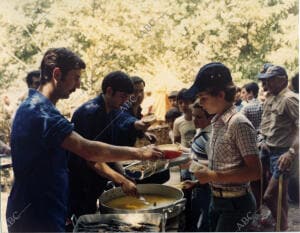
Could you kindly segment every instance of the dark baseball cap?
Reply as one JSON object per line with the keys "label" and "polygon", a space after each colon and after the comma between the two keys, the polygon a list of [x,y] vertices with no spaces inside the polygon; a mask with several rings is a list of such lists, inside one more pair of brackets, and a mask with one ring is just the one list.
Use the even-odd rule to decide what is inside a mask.
{"label": "dark baseball cap", "polygon": [[207,64],[200,68],[193,85],[186,91],[185,96],[193,97],[197,95],[197,93],[204,91],[211,87],[224,87],[228,84],[232,83],[232,77],[229,69],[223,64],[219,62],[213,62]]}
{"label": "dark baseball cap", "polygon": [[283,67],[279,66],[270,66],[265,73],[262,73],[258,75],[258,78],[261,79],[267,79],[277,77],[285,77],[287,78],[288,76],[285,69]]}
{"label": "dark baseball cap", "polygon": [[266,73],[266,71],[267,71],[269,67],[273,66],[273,64],[269,63],[265,63],[262,67],[259,73],[257,74],[257,78],[260,79],[260,77],[259,76],[264,73]]}

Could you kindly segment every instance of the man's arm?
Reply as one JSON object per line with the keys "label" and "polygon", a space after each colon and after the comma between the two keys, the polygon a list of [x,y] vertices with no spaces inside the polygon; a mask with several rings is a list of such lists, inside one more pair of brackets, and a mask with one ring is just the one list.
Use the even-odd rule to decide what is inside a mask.
{"label": "man's arm", "polygon": [[111,168],[105,163],[99,163],[91,162],[87,162],[90,168],[96,172],[98,174],[114,182],[115,183],[120,185],[124,193],[125,193],[128,195],[134,196],[138,196],[136,185],[131,181],[127,179],[122,175]]}
{"label": "man's arm", "polygon": [[292,145],[287,152],[281,155],[278,160],[278,166],[279,170],[283,171],[288,169],[291,167],[292,163],[297,156],[299,156],[299,131],[297,128],[297,133],[296,133],[294,141],[293,141]]}
{"label": "man's arm", "polygon": [[179,125],[178,118],[174,121],[173,129],[174,139],[174,143],[181,143],[181,138],[179,129]]}
{"label": "man's arm", "polygon": [[87,140],[74,131],[71,132],[64,140],[62,144],[63,148],[72,152],[89,161],[100,162],[113,162],[127,160],[141,160],[156,159],[163,158],[163,153],[157,149],[152,147],[135,148],[131,147],[119,147],[96,141]]}
{"label": "man's arm", "polygon": [[293,96],[295,97],[288,98],[286,101],[285,110],[286,113],[289,117],[292,123],[293,121],[295,125],[295,131],[294,140],[288,151],[280,156],[278,160],[278,167],[280,171],[286,170],[290,168],[293,161],[299,153],[299,101],[298,97]]}
{"label": "man's arm", "polygon": [[207,168],[202,169],[198,172],[194,173],[195,176],[199,181],[201,183],[215,182],[220,183],[243,183],[260,179],[262,172],[262,166],[260,161],[257,155],[248,155],[244,157],[245,166],[239,168],[226,171],[214,171]]}

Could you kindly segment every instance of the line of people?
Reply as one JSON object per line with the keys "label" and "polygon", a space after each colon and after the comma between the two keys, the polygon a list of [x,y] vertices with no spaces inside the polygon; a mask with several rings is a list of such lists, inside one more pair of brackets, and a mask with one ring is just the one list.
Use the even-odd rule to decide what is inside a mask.
{"label": "line of people", "polygon": [[[162,152],[153,147],[133,148],[137,138],[145,137],[151,143],[155,142],[155,136],[146,131],[150,125],[142,121],[141,106],[144,96],[145,81],[139,77],[131,77],[120,71],[113,72],[104,77],[99,95],[85,103],[74,112],[71,123],[54,107],[58,100],[66,98],[80,86],[80,75],[86,64],[76,54],[65,48],[48,49],[43,58],[41,64],[40,84],[37,90],[30,88],[28,96],[18,109],[14,117],[11,136],[11,149],[15,181],[8,201],[7,220],[19,213],[23,213],[21,217],[7,224],[10,232],[19,231],[60,231],[71,230],[68,220],[74,215],[78,217],[83,214],[95,213],[97,209],[97,199],[104,190],[108,180],[114,181],[128,195],[138,196],[135,182],[123,175],[122,167],[117,161],[133,159],[141,160],[163,158]],[[263,177],[268,185],[263,199],[276,219],[277,213],[276,206],[279,175],[284,174],[281,230],[287,230],[287,198],[288,170],[298,154],[298,96],[287,89],[288,79],[285,69],[268,63],[257,77],[264,82],[268,92],[263,106],[257,101],[258,87],[256,83],[247,84],[243,88],[248,94],[248,104],[240,108],[236,100],[236,87],[233,82],[230,71],[224,64],[214,62],[200,68],[193,86],[188,90],[184,89],[170,96],[173,108],[165,115],[171,129],[170,136],[173,143],[181,143],[183,150],[191,151],[194,160],[204,165],[204,169],[194,172],[188,170],[189,164],[181,166],[181,175],[187,199],[186,211],[187,231],[246,231],[251,223],[244,224],[242,219],[259,212],[261,207],[261,192],[259,180]],[[142,183],[165,183],[170,177],[169,169],[146,179]],[[269,182],[266,177],[268,158],[270,162],[270,171],[272,177]]]}
{"label": "line of people", "polygon": [[[178,110],[173,108],[166,113],[166,120],[170,126],[174,142],[180,142],[183,148],[187,147],[191,149],[183,149],[191,152],[198,162],[209,167],[197,173],[193,174],[187,169],[190,164],[181,167],[181,177],[187,200],[186,213],[187,231],[260,231],[263,225],[270,225],[275,226],[275,219],[280,214],[280,231],[288,231],[288,187],[290,172],[297,169],[298,153],[299,148],[298,144],[298,95],[288,89],[288,77],[285,68],[266,63],[256,78],[262,82],[263,89],[266,93],[263,104],[258,99],[259,88],[256,82],[247,83],[242,88],[238,88],[234,85],[229,69],[221,63],[210,63],[201,68],[192,87],[188,90],[182,89],[178,94],[177,98],[179,109],[183,114],[178,114]],[[278,213],[277,209],[279,178],[283,174],[283,192],[281,213]],[[262,202],[272,211],[268,216],[261,217]],[[186,143],[190,138],[190,130],[197,130],[190,146]],[[296,86],[292,89],[297,90],[297,75],[292,80]],[[291,193],[299,192],[296,185]],[[205,183],[210,183],[210,191],[206,188]],[[245,223],[244,219],[249,219],[249,215],[253,217]],[[238,97],[241,91],[243,101]],[[205,204],[210,202],[210,206]]]}

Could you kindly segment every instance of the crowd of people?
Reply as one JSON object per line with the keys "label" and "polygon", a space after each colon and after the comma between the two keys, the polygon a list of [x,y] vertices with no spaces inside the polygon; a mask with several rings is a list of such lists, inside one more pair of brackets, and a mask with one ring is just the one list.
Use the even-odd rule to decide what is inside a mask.
{"label": "crowd of people", "polygon": [[[188,201],[186,208],[187,212],[188,231],[261,231],[265,225],[270,226],[276,226],[282,231],[288,230],[288,199],[299,204],[298,129],[298,73],[292,78],[288,86],[288,76],[284,68],[269,63],[265,63],[256,80],[262,83],[262,91],[259,97],[259,86],[257,82],[250,82],[240,87],[234,85],[229,69],[221,63],[210,63],[200,69],[194,84],[190,90],[183,89],[178,92],[177,99],[178,108],[173,100],[173,108],[166,113],[166,120],[169,124],[172,141],[181,143],[184,148],[189,147],[192,155],[209,168],[193,175],[183,165],[181,171],[181,178],[184,182],[185,194]],[[279,186],[282,186],[281,211],[277,210]],[[261,216],[262,202],[271,210],[267,216]],[[242,220],[247,213],[252,213],[254,217],[245,225]],[[205,187],[205,183],[210,183],[210,190]],[[201,109],[197,114],[196,107]],[[182,115],[176,113],[182,111]],[[282,175],[282,181],[278,180]],[[174,100],[174,95],[170,96]]]}
{"label": "crowd of people", "polygon": [[[149,160],[162,159],[165,155],[153,145],[135,149],[134,144],[138,138],[144,138],[152,144],[156,143],[157,137],[148,131],[150,123],[143,120],[143,110],[141,106],[144,99],[145,82],[141,77],[129,75],[120,71],[111,72],[104,77],[97,96],[78,107],[69,122],[54,106],[61,99],[65,99],[80,86],[80,76],[86,65],[80,57],[66,48],[49,49],[44,55],[39,71],[30,72],[26,78],[29,89],[28,95],[22,97],[18,110],[13,114],[10,145],[15,180],[8,201],[6,216],[8,220],[17,212],[22,212],[22,217],[13,222],[7,222],[9,232],[29,231],[72,231],[71,217],[97,212],[97,199],[104,191],[109,180],[121,187],[125,194],[138,197],[137,183],[164,183],[170,179],[170,170],[166,170],[139,181],[135,181],[125,175],[120,160]],[[250,82],[239,88],[233,82],[230,70],[223,63],[213,62],[201,67],[191,88],[172,91],[168,97],[171,107],[164,117],[170,128],[169,135],[171,142],[180,144],[181,150],[191,153],[191,161],[180,166],[180,174],[186,199],[186,231],[246,231],[264,224],[275,224],[278,214],[281,220],[277,224],[282,232],[288,230],[288,189],[290,173],[297,167],[291,167],[298,159],[298,76],[293,77],[288,88],[288,76],[284,67],[266,63],[256,77],[262,84],[263,91],[261,96],[257,82]],[[279,185],[283,188],[282,207],[279,214],[277,206]],[[260,218],[262,202],[270,209],[270,215]],[[192,162],[202,165],[195,171],[190,169]],[[256,215],[260,216],[252,219],[245,224],[243,218]]]}

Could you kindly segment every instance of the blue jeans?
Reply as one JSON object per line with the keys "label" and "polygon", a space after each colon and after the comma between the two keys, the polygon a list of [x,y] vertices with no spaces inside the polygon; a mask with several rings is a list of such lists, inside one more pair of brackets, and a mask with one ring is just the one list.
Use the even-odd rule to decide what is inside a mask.
{"label": "blue jeans", "polygon": [[208,216],[209,208],[211,197],[211,190],[209,184],[205,184],[203,185],[197,184],[197,186],[192,190],[191,205],[191,222],[192,226],[191,226],[190,230],[194,232],[208,232],[209,230],[209,220]]}
{"label": "blue jeans", "polygon": [[242,231],[246,231],[249,224],[253,218],[252,216],[255,211],[256,207],[255,200],[252,193],[249,193],[243,196],[232,198],[226,198],[212,197],[209,213],[209,221],[210,231],[215,232],[227,232]]}
{"label": "blue jeans", "polygon": [[283,173],[284,178],[288,178],[289,176],[289,172],[287,171],[283,171],[283,172],[279,170],[278,165],[278,160],[281,155],[288,151],[289,148],[283,148],[269,147],[270,151],[270,170],[271,172],[273,177],[278,180],[281,173],[282,175]]}

